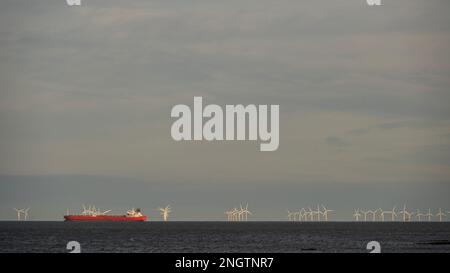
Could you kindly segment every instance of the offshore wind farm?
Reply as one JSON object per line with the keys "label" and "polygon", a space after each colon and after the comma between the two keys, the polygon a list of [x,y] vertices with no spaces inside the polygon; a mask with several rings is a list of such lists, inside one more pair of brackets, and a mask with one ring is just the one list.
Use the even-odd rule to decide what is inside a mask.
{"label": "offshore wind farm", "polygon": [[[186,221],[171,217],[171,213],[178,210],[176,206],[169,205],[161,206],[148,213],[148,218],[143,221],[102,221],[112,210],[102,210],[96,205],[82,205],[80,216],[92,218],[98,217],[100,221],[80,221],[76,222],[44,221],[34,218],[30,221],[29,214],[30,208],[11,209],[11,214],[16,214],[16,221],[0,221],[0,234],[8,234],[0,242],[0,252],[66,252],[64,245],[75,237],[83,247],[83,252],[181,252],[185,253],[198,252],[283,252],[316,253],[330,252],[357,253],[367,252],[366,244],[374,239],[382,245],[383,252],[450,252],[450,230],[449,211],[442,208],[417,209],[407,205],[382,208],[357,208],[346,212],[348,218],[334,217],[339,211],[333,206],[322,204],[312,204],[297,208],[280,209],[280,219],[268,221],[263,218],[264,212],[244,201],[223,211],[223,220],[211,220],[200,217],[194,220]],[[141,211],[133,208],[126,213],[130,215]],[[53,240],[40,240],[49,236]]]}
{"label": "offshore wind farm", "polygon": [[[315,206],[307,206],[296,209],[286,209],[286,216],[270,220],[274,221],[307,222],[441,222],[450,221],[450,211],[442,208],[428,209],[422,211],[421,209],[409,209],[405,203],[399,210],[395,204],[391,209],[376,208],[370,209],[355,208],[353,211],[348,212],[347,217],[333,217],[333,213],[337,213],[338,211],[327,207],[323,204],[318,204]],[[233,222],[262,221],[268,221],[264,216],[263,212],[258,212],[259,217],[255,218],[255,213],[249,210],[249,202],[244,207],[241,202],[240,205],[224,211],[225,217],[223,221]],[[94,205],[87,206],[82,204],[83,211],[78,215],[85,216],[106,216],[113,210],[109,209],[103,211]],[[156,208],[162,218],[152,217],[152,221],[169,221],[169,217],[172,212],[172,208],[169,204],[165,206]],[[30,207],[20,209],[12,208],[16,215],[16,221],[27,221],[29,217],[29,213]],[[133,208],[128,210],[126,215],[135,215],[142,216],[140,209]],[[216,219],[212,219],[197,217],[189,221],[217,221]],[[68,208],[65,215],[70,215]],[[187,221],[182,219],[178,219],[178,221]],[[39,219],[32,219],[38,222]],[[99,217],[98,221],[101,221],[101,217]]]}

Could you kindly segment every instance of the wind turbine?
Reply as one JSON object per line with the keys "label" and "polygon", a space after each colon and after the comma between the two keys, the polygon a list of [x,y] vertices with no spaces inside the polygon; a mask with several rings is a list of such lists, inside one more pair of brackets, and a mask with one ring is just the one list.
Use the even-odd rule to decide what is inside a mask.
{"label": "wind turbine", "polygon": [[240,208],[238,212],[238,221],[242,221],[244,217],[244,210],[241,204],[240,203]]}
{"label": "wind turbine", "polygon": [[300,216],[300,220],[303,221],[307,221],[307,213],[305,209],[303,208],[301,208],[299,212]]}
{"label": "wind turbine", "polygon": [[367,219],[367,215],[369,212],[370,211],[365,211],[361,210],[361,211],[364,216],[364,220],[366,223]]}
{"label": "wind turbine", "polygon": [[321,212],[319,204],[317,206],[317,212],[316,213],[318,217],[318,221],[321,221],[320,215],[323,213]]}
{"label": "wind turbine", "polygon": [[12,208],[17,212],[17,220],[20,221],[21,219],[21,213],[25,212],[24,211],[23,209]]}
{"label": "wind turbine", "polygon": [[327,221],[328,221],[328,213],[332,212],[335,210],[331,210],[327,209],[323,204],[321,205],[324,211],[322,213],[324,217],[324,220]]}
{"label": "wind turbine", "polygon": [[225,211],[225,213],[227,216],[227,221],[230,221],[232,216],[232,211]]}
{"label": "wind turbine", "polygon": [[428,213],[424,215],[428,218],[428,221],[432,221],[431,220],[433,216],[432,212],[431,214],[431,210],[429,207]]}
{"label": "wind turbine", "polygon": [[242,211],[243,211],[244,219],[246,221],[248,220],[248,216],[249,214],[252,215],[252,214],[248,209],[248,202],[245,207]]}
{"label": "wind turbine", "polygon": [[311,222],[312,221],[314,221],[314,214],[316,214],[315,210],[314,212],[309,206],[308,208]]}
{"label": "wind turbine", "polygon": [[[372,216],[372,221],[376,221],[376,214],[379,209],[375,210],[367,210],[366,213],[369,214],[369,212]],[[365,216],[366,218],[366,215]]]}
{"label": "wind turbine", "polygon": [[306,210],[307,209],[301,208],[305,211],[303,212],[304,220],[304,221],[308,221],[311,220],[307,217],[312,217],[311,214],[312,213]]}
{"label": "wind turbine", "polygon": [[291,212],[288,210],[287,209],[288,217],[289,221],[292,221],[293,212]]}
{"label": "wind turbine", "polygon": [[422,221],[421,217],[423,216],[427,216],[426,215],[421,213],[419,209],[417,209],[416,217],[420,223],[420,221]]}
{"label": "wind turbine", "polygon": [[394,221],[396,219],[397,215],[396,211],[395,213],[396,207],[397,206],[394,206],[391,212],[391,220]]}
{"label": "wind turbine", "polygon": [[296,211],[297,212],[293,212],[293,221],[300,221],[300,212]]}
{"label": "wind turbine", "polygon": [[439,208],[439,212],[435,215],[438,217],[440,223],[441,221],[442,223],[442,218],[446,216],[446,214],[442,212],[442,210],[443,209]]}
{"label": "wind turbine", "polygon": [[387,213],[389,213],[389,211],[385,211],[381,210],[381,221],[384,222],[385,220],[384,214]]}
{"label": "wind turbine", "polygon": [[384,223],[385,219],[385,214],[390,214],[391,216],[391,221],[395,221],[396,216],[397,218],[397,213],[395,212],[396,208],[396,207],[395,205],[391,211],[384,211],[380,208],[379,210],[381,211],[381,218]]}
{"label": "wind turbine", "polygon": [[28,212],[30,209],[31,208],[27,208],[23,210],[24,216],[24,220],[26,221],[28,217]]}
{"label": "wind turbine", "polygon": [[402,211],[400,211],[400,214],[404,215],[403,216],[403,222],[406,222],[407,220],[409,221],[411,220],[411,216],[414,214],[409,212],[406,210],[406,205],[405,203]]}
{"label": "wind turbine", "polygon": [[231,211],[232,215],[232,221],[237,221],[238,212],[239,212],[236,207]]}
{"label": "wind turbine", "polygon": [[163,220],[166,221],[168,220],[169,215],[171,211],[170,205],[168,205],[164,208],[159,207],[158,209],[163,217]]}
{"label": "wind turbine", "polygon": [[359,209],[355,209],[354,212],[353,216],[357,222],[358,220],[359,222],[359,218],[363,215],[361,214]]}
{"label": "wind turbine", "polygon": [[298,216],[297,222],[298,221],[302,221],[302,212],[299,210],[295,212],[295,215]]}

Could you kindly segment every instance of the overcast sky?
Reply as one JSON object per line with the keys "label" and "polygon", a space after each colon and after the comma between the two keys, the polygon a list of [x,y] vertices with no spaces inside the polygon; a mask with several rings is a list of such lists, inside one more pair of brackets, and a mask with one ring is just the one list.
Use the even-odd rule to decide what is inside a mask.
{"label": "overcast sky", "polygon": [[[31,206],[33,219],[60,219],[67,207],[77,211],[82,203],[91,203],[121,212],[132,206],[142,206],[150,216],[159,219],[155,207],[171,203],[175,220],[225,219],[224,210],[246,201],[258,220],[285,218],[285,210],[324,203],[337,211],[336,220],[349,218],[352,208],[388,208],[406,203],[412,208],[450,208],[450,16],[450,0],[382,0],[382,7],[368,7],[363,0],[199,1],[116,1],[82,0],[82,7],[68,7],[63,0],[51,1],[1,0],[0,5],[0,219],[15,218],[13,207]],[[203,96],[204,104],[280,104],[280,146],[276,152],[259,152],[259,142],[174,142],[170,135],[170,109],[177,104],[193,104],[193,96]]]}

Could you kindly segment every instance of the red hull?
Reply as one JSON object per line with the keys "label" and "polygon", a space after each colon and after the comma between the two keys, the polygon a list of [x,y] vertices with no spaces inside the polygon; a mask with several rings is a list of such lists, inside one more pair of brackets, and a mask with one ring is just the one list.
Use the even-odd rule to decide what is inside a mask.
{"label": "red hull", "polygon": [[147,220],[147,216],[141,216],[133,217],[121,215],[115,215],[117,216],[111,215],[99,215],[95,216],[81,215],[65,215],[64,217],[65,221],[145,221]]}

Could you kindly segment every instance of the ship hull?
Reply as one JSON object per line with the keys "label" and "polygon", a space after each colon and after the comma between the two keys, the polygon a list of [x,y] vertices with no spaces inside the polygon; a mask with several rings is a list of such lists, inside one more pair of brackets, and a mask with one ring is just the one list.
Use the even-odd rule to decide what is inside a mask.
{"label": "ship hull", "polygon": [[147,216],[133,216],[115,215],[117,216],[111,215],[99,215],[95,216],[85,215],[65,215],[64,217],[65,221],[115,221],[138,222],[146,221],[147,220]]}

